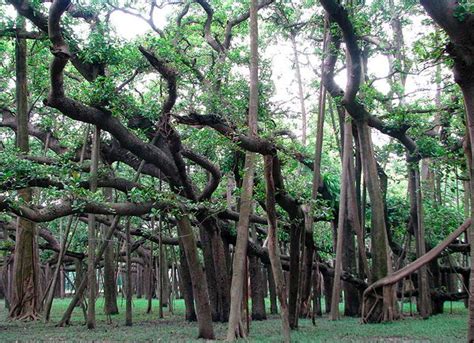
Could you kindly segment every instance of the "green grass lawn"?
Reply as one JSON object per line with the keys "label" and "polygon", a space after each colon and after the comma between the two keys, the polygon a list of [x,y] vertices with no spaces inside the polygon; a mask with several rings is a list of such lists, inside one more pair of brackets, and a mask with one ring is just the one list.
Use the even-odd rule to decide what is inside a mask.
{"label": "green grass lawn", "polygon": [[[125,302],[119,301],[120,314],[112,317],[112,323],[108,323],[107,319],[103,312],[103,299],[97,301],[97,329],[90,331],[85,327],[82,312],[79,307],[73,314],[72,325],[66,328],[59,328],[54,326],[68,305],[69,299],[58,300],[54,302],[51,324],[12,322],[6,320],[7,314],[4,303],[0,302],[0,342],[17,341],[86,341],[90,342],[137,341],[196,342],[197,328],[196,323],[189,323],[183,320],[184,306],[182,300],[175,301],[175,313],[171,314],[165,309],[165,319],[158,319],[157,301],[153,301],[153,313],[146,315],[146,299],[134,299],[133,327],[124,326],[124,315]],[[462,342],[466,341],[467,325],[467,311],[461,302],[452,303],[452,314],[450,303],[446,303],[445,314],[436,316],[426,320],[410,318],[387,324],[361,325],[359,319],[345,318],[339,321],[329,321],[327,317],[318,318],[314,327],[310,320],[300,320],[300,328],[292,333],[293,342],[433,342]],[[252,322],[249,342],[280,342],[280,322],[278,316],[272,316],[268,321]],[[217,339],[225,339],[226,324],[215,324]]]}

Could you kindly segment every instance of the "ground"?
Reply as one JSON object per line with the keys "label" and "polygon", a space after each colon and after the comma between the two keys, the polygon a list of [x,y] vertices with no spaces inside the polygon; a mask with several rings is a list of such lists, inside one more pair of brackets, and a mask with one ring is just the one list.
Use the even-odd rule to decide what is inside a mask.
{"label": "ground", "polygon": [[[146,304],[145,299],[134,299],[134,324],[131,328],[124,325],[124,315],[125,301],[119,300],[120,314],[112,317],[111,324],[103,313],[103,300],[99,299],[97,305],[97,328],[91,332],[84,326],[82,312],[79,307],[73,314],[72,325],[66,328],[59,328],[54,325],[59,319],[67,306],[69,299],[58,300],[54,301],[51,324],[12,322],[6,320],[7,314],[3,301],[0,301],[0,342],[17,341],[91,341],[100,342],[123,341],[189,342],[196,342],[197,328],[196,323],[185,322],[183,318],[184,305],[181,300],[175,301],[175,314],[171,314],[165,309],[165,319],[157,319],[158,311],[155,299],[152,314],[145,314]],[[300,329],[292,332],[292,341],[297,342],[460,342],[465,342],[467,331],[467,311],[461,302],[445,304],[445,314],[434,316],[427,320],[408,318],[394,323],[384,324],[361,325],[358,318],[344,318],[339,321],[329,321],[327,317],[318,318],[314,327],[310,320],[300,320]],[[268,321],[251,322],[250,342],[280,342],[280,322],[278,316],[272,316]],[[226,324],[215,324],[217,338],[223,340],[225,336]],[[405,305],[405,314],[409,308]]]}

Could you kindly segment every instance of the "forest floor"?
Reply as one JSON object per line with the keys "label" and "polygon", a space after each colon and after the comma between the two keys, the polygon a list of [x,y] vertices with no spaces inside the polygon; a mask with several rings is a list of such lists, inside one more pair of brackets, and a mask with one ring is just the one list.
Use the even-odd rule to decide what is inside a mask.
{"label": "forest floor", "polygon": [[[54,302],[51,324],[45,324],[41,322],[29,323],[8,321],[4,302],[0,300],[0,342],[65,341],[111,342],[116,341],[196,342],[197,328],[196,323],[189,323],[183,320],[184,304],[180,299],[174,302],[175,314],[171,314],[164,308],[164,319],[157,319],[158,311],[158,302],[153,300],[153,313],[146,314],[146,299],[134,299],[133,319],[134,324],[131,328],[124,325],[125,301],[118,299],[120,314],[112,317],[111,324],[103,313],[103,299],[97,301],[97,328],[91,332],[85,328],[81,308],[75,309],[72,320],[72,325],[66,328],[59,328],[54,325],[60,318],[69,303],[69,299],[59,299]],[[461,342],[466,341],[467,327],[467,312],[462,302],[445,304],[445,314],[434,316],[427,320],[408,318],[393,323],[383,324],[362,325],[358,318],[344,318],[339,321],[329,321],[327,317],[318,318],[314,327],[310,320],[300,320],[300,328],[292,333],[292,341],[297,342]],[[249,342],[280,342],[280,321],[278,316],[271,316],[269,320],[258,322],[251,322]],[[225,339],[226,324],[215,324],[216,336],[221,340]],[[405,313],[409,312],[406,304]]]}

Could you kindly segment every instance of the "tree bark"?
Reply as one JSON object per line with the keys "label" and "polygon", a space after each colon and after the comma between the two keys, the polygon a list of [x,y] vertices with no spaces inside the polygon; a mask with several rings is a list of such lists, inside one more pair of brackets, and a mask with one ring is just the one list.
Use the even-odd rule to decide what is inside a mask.
{"label": "tree bark", "polygon": [[188,321],[196,321],[197,319],[195,310],[194,303],[193,289],[189,269],[186,260],[184,249],[180,241],[180,248],[179,252],[180,262],[180,278],[182,294],[184,299],[185,305],[185,319]]}
{"label": "tree bark", "polygon": [[266,319],[266,314],[265,305],[263,275],[261,263],[257,256],[249,256],[249,267],[250,283],[252,302],[252,313],[251,311],[252,320],[257,320],[257,321]]}
{"label": "tree bark", "polygon": [[277,232],[277,215],[275,203],[275,186],[273,176],[273,156],[267,154],[264,158],[264,171],[266,183],[266,207],[268,223],[268,252],[275,282],[277,296],[280,302],[280,309],[282,321],[282,338],[284,342],[290,342],[291,338],[290,334],[289,313],[287,301],[287,293],[284,281],[284,277],[280,257]]}
{"label": "tree bark", "polygon": [[[248,282],[244,278],[244,272],[246,268],[247,250],[249,231],[249,220],[252,210],[252,198],[254,181],[255,163],[255,153],[248,151],[245,156],[245,167],[240,205],[239,219],[237,225],[237,239],[235,247],[232,272],[231,293],[231,298],[229,318],[229,323],[227,333],[227,341],[233,341],[237,338],[246,337],[247,333],[242,323],[242,301],[248,302],[248,299],[244,299],[243,290],[244,282]],[[250,7],[250,86],[248,122],[249,135],[253,137],[257,136],[258,94],[258,23],[257,12],[258,0],[251,0]]]}
{"label": "tree bark", "polygon": [[200,263],[197,248],[196,242],[190,221],[186,215],[183,215],[177,219],[178,230],[184,249],[193,288],[193,293],[195,298],[197,311],[196,311],[199,330],[198,338],[213,339],[215,338],[213,329],[211,309],[209,299],[207,284],[204,272]]}
{"label": "tree bark", "polygon": [[[389,252],[382,193],[376,165],[369,126],[365,120],[356,120],[357,132],[358,132],[365,180],[369,195],[371,204],[371,221],[372,259],[372,270],[371,275],[374,280],[379,280],[392,273],[392,265]],[[374,304],[364,303],[362,311],[363,318],[365,322],[393,321],[397,315],[395,299],[395,293],[390,285],[382,294],[379,295],[383,297],[383,302],[378,301]]]}
{"label": "tree bark", "polygon": [[[39,318],[40,305],[39,298],[40,283],[39,282],[39,257],[36,228],[33,222],[18,217],[17,223],[14,256],[12,293],[10,297],[11,302],[10,307],[9,318],[16,320],[35,320]],[[16,103],[17,109],[16,120],[17,124],[16,139],[16,144],[22,154],[29,153],[28,124],[29,119],[28,116],[27,63],[27,44],[26,39],[16,38],[15,52],[16,66]],[[32,189],[26,188],[18,192],[20,198],[27,204],[32,201]],[[19,17],[19,29],[25,29],[25,20]]]}
{"label": "tree bark", "polygon": [[336,257],[334,277],[332,292],[330,320],[335,320],[339,319],[339,306],[341,290],[341,279],[342,265],[344,238],[344,226],[346,222],[347,214],[348,186],[349,164],[353,154],[352,143],[352,126],[346,115],[344,130],[343,155],[342,172],[340,180],[341,189],[340,192],[340,196],[338,220],[338,225],[336,241]]}
{"label": "tree bark", "polygon": [[126,251],[126,273],[125,277],[126,301],[125,324],[125,326],[133,326],[132,315],[132,297],[133,293],[132,276],[131,250],[130,224],[130,216],[127,220],[125,227],[125,231],[126,237],[125,241]]}
{"label": "tree bark", "polygon": [[[88,214],[88,267],[87,276],[88,284],[87,283],[88,291],[87,325],[87,329],[94,329],[96,326],[96,316],[95,305],[97,288],[96,287],[97,284],[95,262],[96,236],[96,222],[94,214]],[[98,170],[100,143],[100,129],[95,125],[94,130],[91,151],[90,188],[91,192],[96,192],[97,188]]]}

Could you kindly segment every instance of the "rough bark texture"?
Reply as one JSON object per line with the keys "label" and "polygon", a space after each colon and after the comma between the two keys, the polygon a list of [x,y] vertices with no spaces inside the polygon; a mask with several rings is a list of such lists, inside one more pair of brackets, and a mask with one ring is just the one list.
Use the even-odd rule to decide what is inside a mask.
{"label": "rough bark texture", "polygon": [[252,303],[252,307],[251,314],[252,320],[265,320],[266,318],[265,302],[264,293],[264,279],[262,270],[262,266],[258,257],[256,256],[249,256],[249,268],[250,284]]}
{"label": "rough bark texture", "polygon": [[104,255],[104,313],[108,315],[114,315],[119,313],[117,303],[117,290],[115,274],[115,263],[114,242],[108,242]]}
{"label": "rough bark texture", "polygon": [[183,214],[177,221],[178,230],[183,246],[190,273],[191,280],[193,288],[193,293],[196,303],[196,312],[199,329],[198,337],[206,339],[215,339],[212,321],[212,317],[206,280],[205,275],[199,260],[196,242],[189,218]]}

